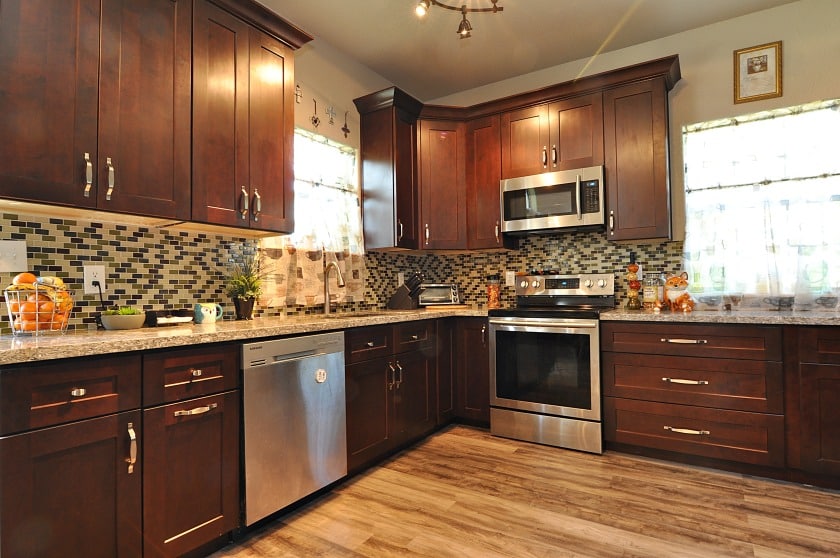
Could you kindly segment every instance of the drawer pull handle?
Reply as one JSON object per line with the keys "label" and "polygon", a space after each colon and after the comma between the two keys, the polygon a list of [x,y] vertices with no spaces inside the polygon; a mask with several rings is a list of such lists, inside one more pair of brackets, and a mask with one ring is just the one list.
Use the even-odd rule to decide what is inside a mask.
{"label": "drawer pull handle", "polygon": [[195,408],[188,410],[184,410],[174,411],[174,417],[190,416],[203,414],[217,408],[219,404],[213,403],[212,404]]}
{"label": "drawer pull handle", "polygon": [[389,378],[388,387],[389,391],[393,390],[396,382],[396,369],[392,363],[387,363],[390,370],[390,374]]}
{"label": "drawer pull handle", "polygon": [[415,334],[411,335],[411,341],[415,341],[419,340],[419,335]]}
{"label": "drawer pull handle", "polygon": [[662,338],[661,342],[667,343],[680,344],[706,344],[709,342],[704,339],[695,339],[673,338]]}
{"label": "drawer pull handle", "polygon": [[396,382],[396,389],[399,389],[401,384],[403,383],[403,369],[399,362],[397,361],[395,367],[396,365],[396,368],[399,372],[399,378]]}
{"label": "drawer pull handle", "polygon": [[696,430],[692,429],[676,428],[667,425],[662,428],[668,431],[676,433],[694,435],[702,436],[703,435],[710,435],[710,431],[706,430]]}
{"label": "drawer pull handle", "polygon": [[366,343],[366,346],[370,348],[373,348],[375,345],[374,341],[370,341]]}
{"label": "drawer pull handle", "polygon": [[134,466],[137,460],[137,438],[136,433],[133,427],[133,423],[129,422],[127,425],[127,430],[130,442],[129,451],[129,457],[125,460],[128,465],[128,474],[132,474],[134,471]]}
{"label": "drawer pull handle", "polygon": [[664,382],[677,384],[690,385],[708,385],[710,381],[702,380],[693,380],[687,379],[671,378],[663,377],[662,380]]}
{"label": "drawer pull handle", "polygon": [[75,388],[71,390],[70,395],[73,397],[82,397],[86,395],[86,389],[82,388]]}
{"label": "drawer pull handle", "polygon": [[190,372],[191,376],[196,377],[201,377],[203,374],[203,370],[199,369],[190,368]]}

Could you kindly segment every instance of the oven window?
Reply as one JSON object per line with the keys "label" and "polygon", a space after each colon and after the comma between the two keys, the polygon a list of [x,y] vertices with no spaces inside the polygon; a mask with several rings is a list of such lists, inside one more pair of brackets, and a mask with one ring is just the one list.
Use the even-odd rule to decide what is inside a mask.
{"label": "oven window", "polygon": [[496,331],[496,396],[500,398],[581,409],[591,409],[590,337],[586,334],[576,334]]}

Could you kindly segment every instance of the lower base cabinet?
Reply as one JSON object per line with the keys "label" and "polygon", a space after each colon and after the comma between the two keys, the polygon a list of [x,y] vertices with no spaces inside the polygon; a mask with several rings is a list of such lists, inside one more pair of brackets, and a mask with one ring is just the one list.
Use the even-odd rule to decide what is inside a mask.
{"label": "lower base cabinet", "polygon": [[459,318],[456,323],[455,336],[456,388],[456,416],[463,421],[484,426],[489,425],[490,417],[490,376],[490,364],[488,323],[486,318]]}

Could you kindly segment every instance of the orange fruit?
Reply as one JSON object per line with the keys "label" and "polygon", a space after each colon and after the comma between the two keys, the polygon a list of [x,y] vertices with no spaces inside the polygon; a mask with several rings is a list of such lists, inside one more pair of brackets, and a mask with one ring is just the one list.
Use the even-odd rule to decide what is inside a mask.
{"label": "orange fruit", "polygon": [[30,285],[36,282],[37,278],[33,273],[27,272],[23,272],[15,276],[12,280],[13,285]]}
{"label": "orange fruit", "polygon": [[22,322],[30,321],[34,322],[37,320],[38,306],[37,302],[28,301],[21,304],[19,310],[19,317]]}
{"label": "orange fruit", "polygon": [[36,331],[40,325],[35,321],[31,321],[16,319],[13,324],[13,328],[18,331]]}
{"label": "orange fruit", "polygon": [[46,301],[51,301],[51,298],[47,294],[41,293],[33,293],[27,296],[27,301],[33,302]]}
{"label": "orange fruit", "polygon": [[9,302],[8,303],[8,307],[9,311],[13,314],[18,314],[20,308],[20,304],[18,301],[14,300]]}
{"label": "orange fruit", "polygon": [[48,322],[52,320],[53,313],[55,309],[55,304],[51,301],[43,301],[38,304],[37,311],[37,320],[40,322]]}

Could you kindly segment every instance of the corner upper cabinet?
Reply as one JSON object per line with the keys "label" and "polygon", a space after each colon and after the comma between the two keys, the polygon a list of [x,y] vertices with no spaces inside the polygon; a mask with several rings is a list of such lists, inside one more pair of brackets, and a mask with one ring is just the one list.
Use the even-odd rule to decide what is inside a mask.
{"label": "corner upper cabinet", "polygon": [[[668,97],[665,76],[650,79],[617,87],[604,92],[605,179],[607,204],[607,239],[614,240],[671,239],[671,220],[668,139]],[[677,74],[679,80],[679,65],[675,62]]]}
{"label": "corner upper cabinet", "polygon": [[393,248],[416,249],[420,247],[418,239],[420,228],[418,223],[419,211],[417,155],[418,116],[422,107],[420,102],[396,88],[390,88],[353,100],[361,116],[361,175],[363,195],[363,213],[365,245],[367,249],[386,249]]}
{"label": "corner upper cabinet", "polygon": [[107,1],[91,0],[2,0],[0,24],[0,135],[8,139],[0,152],[0,196],[14,199],[167,218],[188,219],[190,215],[190,43],[192,2],[164,0]]}
{"label": "corner upper cabinet", "polygon": [[[311,39],[253,2],[234,2],[230,0],[196,1],[193,35],[193,174],[192,220],[200,222],[278,232],[292,232],[294,228],[293,197],[293,167],[294,89],[293,50]],[[251,25],[252,20],[262,22],[262,29]]]}
{"label": "corner upper cabinet", "polygon": [[464,249],[467,245],[467,223],[466,210],[464,125],[460,122],[428,120],[421,119],[419,127],[419,143],[420,179],[419,183],[421,226],[420,247],[424,249]]}
{"label": "corner upper cabinet", "polygon": [[604,162],[602,92],[592,93],[559,100],[503,113],[501,117],[502,159],[502,179],[570,169],[600,165]]}

